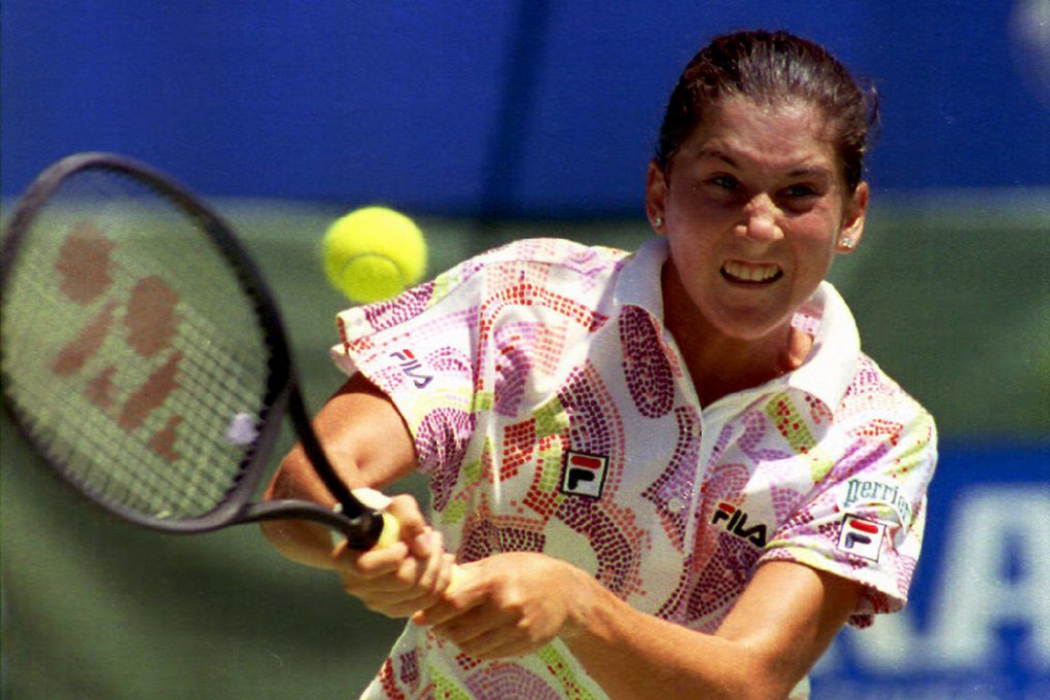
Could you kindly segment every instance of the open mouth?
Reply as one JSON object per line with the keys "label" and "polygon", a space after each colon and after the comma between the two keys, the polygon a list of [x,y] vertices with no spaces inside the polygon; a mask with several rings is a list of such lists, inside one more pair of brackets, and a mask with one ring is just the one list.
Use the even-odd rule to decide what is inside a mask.
{"label": "open mouth", "polygon": [[767,284],[774,282],[783,276],[783,271],[778,265],[762,263],[750,263],[738,261],[726,261],[720,269],[722,277],[733,283],[754,285]]}

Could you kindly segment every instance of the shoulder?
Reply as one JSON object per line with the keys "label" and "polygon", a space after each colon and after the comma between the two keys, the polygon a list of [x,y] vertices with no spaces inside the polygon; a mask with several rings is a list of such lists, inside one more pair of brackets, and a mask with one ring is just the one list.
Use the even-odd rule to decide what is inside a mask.
{"label": "shoulder", "polygon": [[605,305],[610,287],[630,253],[616,249],[599,246],[589,246],[563,239],[537,238],[517,241],[470,258],[434,279],[429,305],[446,309],[471,308],[494,314],[497,308],[506,311],[519,307],[548,308],[554,311],[577,313],[581,310],[592,312]]}
{"label": "shoulder", "polygon": [[895,416],[901,419],[925,420],[932,422],[932,417],[922,404],[891,377],[870,357],[861,352],[857,365],[838,410],[838,418],[843,421],[856,420],[864,420],[880,417],[887,418]]}
{"label": "shoulder", "polygon": [[566,239],[550,238],[531,238],[516,241],[482,253],[463,262],[437,278],[438,282],[445,280],[447,284],[462,283],[478,275],[492,276],[494,272],[518,269],[541,268],[548,272],[557,271],[578,275],[591,276],[616,269],[629,255],[627,251],[601,246],[590,246]]}
{"label": "shoulder", "polygon": [[928,480],[937,462],[937,430],[934,418],[928,410],[869,357],[862,354],[857,369],[834,418],[835,425],[845,433],[856,467],[863,467],[865,462],[890,464],[893,471],[914,467]]}
{"label": "shoulder", "polygon": [[559,308],[571,307],[579,315],[581,308],[584,316],[601,304],[610,282],[631,254],[622,250],[600,246],[590,246],[569,240],[553,238],[531,238],[513,242],[466,259],[428,282],[407,291],[394,299],[349,309],[337,315],[343,342],[397,328],[418,328],[418,324],[459,325],[470,327],[477,324],[480,316],[496,307],[506,308],[516,303],[548,305]]}

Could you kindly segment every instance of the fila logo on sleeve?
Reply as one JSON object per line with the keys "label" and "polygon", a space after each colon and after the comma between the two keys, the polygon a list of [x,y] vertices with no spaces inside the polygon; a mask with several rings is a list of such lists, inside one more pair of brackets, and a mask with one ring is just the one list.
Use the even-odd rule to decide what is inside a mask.
{"label": "fila logo on sleeve", "polygon": [[596,499],[601,497],[605,481],[608,464],[608,457],[590,455],[566,450],[561,487],[562,493],[584,496]]}
{"label": "fila logo on sleeve", "polygon": [[878,561],[887,525],[864,519],[854,515],[846,515],[843,520],[838,545],[839,550],[873,561]]}
{"label": "fila logo on sleeve", "polygon": [[398,361],[401,372],[408,378],[412,380],[415,387],[420,389],[424,388],[434,379],[433,375],[427,374],[423,369],[422,363],[418,360],[412,350],[408,349],[404,349],[398,352],[391,353],[391,357]]}

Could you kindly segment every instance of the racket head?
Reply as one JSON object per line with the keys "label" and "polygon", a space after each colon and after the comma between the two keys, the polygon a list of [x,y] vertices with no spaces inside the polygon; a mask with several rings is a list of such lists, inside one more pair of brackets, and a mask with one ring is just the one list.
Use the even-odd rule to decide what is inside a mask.
{"label": "racket head", "polygon": [[4,403],[17,428],[63,480],[106,510],[140,526],[175,533],[206,532],[247,518],[251,499],[274,446],[293,377],[289,351],[277,307],[256,266],[225,222],[184,188],[143,164],[111,154],[91,153],[67,157],[40,174],[11,214],[0,254],[2,301],[0,360]]}

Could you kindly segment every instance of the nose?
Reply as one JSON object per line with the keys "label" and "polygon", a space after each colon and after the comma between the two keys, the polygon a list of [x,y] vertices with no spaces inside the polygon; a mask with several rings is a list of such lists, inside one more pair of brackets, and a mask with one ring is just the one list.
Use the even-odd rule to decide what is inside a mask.
{"label": "nose", "polygon": [[736,227],[737,235],[762,242],[769,242],[777,240],[783,235],[779,225],[778,208],[774,202],[765,194],[755,196],[744,205],[742,221]]}

